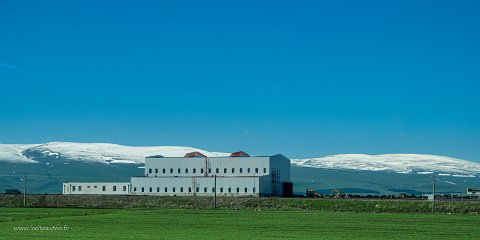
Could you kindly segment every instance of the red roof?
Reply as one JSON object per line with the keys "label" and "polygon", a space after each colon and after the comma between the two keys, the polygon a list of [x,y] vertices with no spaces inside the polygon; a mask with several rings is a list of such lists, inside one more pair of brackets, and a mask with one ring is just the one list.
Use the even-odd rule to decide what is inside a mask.
{"label": "red roof", "polygon": [[239,152],[235,152],[230,155],[230,157],[250,157],[250,155],[242,151],[237,151]]}
{"label": "red roof", "polygon": [[205,155],[199,152],[189,152],[191,153],[187,153],[183,156],[186,157],[206,157]]}

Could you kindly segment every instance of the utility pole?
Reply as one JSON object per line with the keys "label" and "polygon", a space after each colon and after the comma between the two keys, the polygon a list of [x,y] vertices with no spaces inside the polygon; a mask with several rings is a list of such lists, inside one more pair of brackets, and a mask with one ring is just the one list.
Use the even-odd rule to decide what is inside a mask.
{"label": "utility pole", "polygon": [[23,199],[23,204],[25,208],[26,206],[26,199],[27,183],[27,173],[25,173],[24,176],[24,184]]}
{"label": "utility pole", "polygon": [[432,178],[433,183],[432,198],[432,213],[436,212],[435,211],[435,189],[436,191],[435,186],[435,175],[433,175],[433,180]]}
{"label": "utility pole", "polygon": [[214,175],[214,207],[216,210],[217,204],[217,198],[216,193],[217,195],[217,190],[216,177],[218,176]]}

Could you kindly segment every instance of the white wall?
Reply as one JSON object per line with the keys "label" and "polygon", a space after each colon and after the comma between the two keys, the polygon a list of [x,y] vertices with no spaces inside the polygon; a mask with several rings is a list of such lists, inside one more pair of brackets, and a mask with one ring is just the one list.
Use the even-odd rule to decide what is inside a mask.
{"label": "white wall", "polygon": [[277,169],[279,170],[280,182],[289,182],[291,181],[290,177],[291,163],[289,159],[282,155],[278,154],[271,157],[270,158],[270,169]]}
{"label": "white wall", "polygon": [[[138,195],[144,195],[185,196],[214,196],[215,177],[169,177],[161,178],[139,177],[133,177],[131,180],[132,189],[131,194]],[[216,186],[217,196],[259,196],[259,177],[216,177]],[[239,192],[236,191],[238,187]],[[247,190],[245,193],[245,187]]]}
{"label": "white wall", "polygon": [[290,172],[291,164],[289,159],[279,154],[280,155],[271,156],[269,159],[269,168],[270,174],[265,176],[260,177],[260,196],[269,196],[273,194],[274,184],[273,186],[272,179],[273,173],[276,171],[278,174],[278,181],[276,185],[276,196],[283,196],[283,182],[290,182]]}
{"label": "white wall", "polygon": [[81,182],[70,182],[63,184],[63,194],[95,194],[118,195],[125,195],[130,194],[130,183],[118,182],[112,182],[108,183],[104,182],[89,183]]}
{"label": "white wall", "polygon": [[[226,157],[220,157],[206,158],[202,157],[186,158],[172,158],[167,157],[163,158],[145,158],[145,176],[150,177],[161,177],[184,176],[227,176],[263,176],[269,174],[269,157],[236,157],[232,158]],[[259,172],[255,172],[257,168]],[[163,171],[165,168],[165,174]]]}

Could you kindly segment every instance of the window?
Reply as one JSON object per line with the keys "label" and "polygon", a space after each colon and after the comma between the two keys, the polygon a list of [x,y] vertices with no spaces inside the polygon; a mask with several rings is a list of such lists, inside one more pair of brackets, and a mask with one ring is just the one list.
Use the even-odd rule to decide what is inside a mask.
{"label": "window", "polygon": [[263,168],[263,173],[267,173],[267,172],[266,168]]}
{"label": "window", "polygon": [[236,192],[239,193],[240,189],[237,187],[236,191],[237,190]]}
{"label": "window", "polygon": [[256,189],[254,187],[253,189],[253,193],[255,193]]}
{"label": "window", "polygon": [[179,167],[178,169],[178,173],[181,173],[181,169]]}
{"label": "window", "polygon": [[250,173],[250,168],[247,168],[247,173]]}
{"label": "window", "polygon": [[160,187],[157,187],[157,192],[160,192]]}
{"label": "window", "polygon": [[227,168],[224,168],[224,172],[226,175],[227,171]]}
{"label": "window", "polygon": [[75,191],[76,187],[74,186],[72,186],[72,191]]}
{"label": "window", "polygon": [[205,186],[204,191],[205,194],[207,192],[207,188]]}
{"label": "window", "polygon": [[149,190],[149,192],[152,192],[152,187],[150,187]]}
{"label": "window", "polygon": [[228,191],[230,194],[231,192],[231,188],[229,186]]}
{"label": "window", "polygon": [[255,173],[258,173],[258,168],[255,168]]}
{"label": "window", "polygon": [[223,188],[224,187],[220,188],[220,192],[223,193]]}
{"label": "window", "polygon": [[232,173],[236,172],[235,171],[235,168],[232,168]]}
{"label": "window", "polygon": [[167,173],[166,172],[166,169],[164,167],[163,169],[163,174]]}
{"label": "window", "polygon": [[138,191],[137,190],[136,186],[135,188],[134,186],[134,192]]}
{"label": "window", "polygon": [[248,192],[248,188],[246,188],[244,190],[246,194]]}
{"label": "window", "polygon": [[82,191],[81,188],[83,187],[79,186],[78,187],[78,191]]}
{"label": "window", "polygon": [[199,187],[196,187],[196,192],[199,192]]}
{"label": "window", "polygon": [[126,186],[123,186],[123,191],[126,191]]}
{"label": "window", "polygon": [[180,190],[180,192],[183,192],[183,187],[181,187]]}
{"label": "window", "polygon": [[165,186],[164,192],[168,192],[168,188],[166,187]]}
{"label": "window", "polygon": [[219,171],[219,168],[216,168],[216,172],[218,175]]}
{"label": "window", "polygon": [[113,186],[113,191],[116,191],[116,186]]}
{"label": "window", "polygon": [[172,190],[172,192],[175,192],[175,187],[173,187]]}
{"label": "window", "polygon": [[200,170],[203,175],[204,170],[202,167],[201,170]]}
{"label": "window", "polygon": [[106,191],[106,186],[102,186],[102,191]]}
{"label": "window", "polygon": [[196,168],[192,168],[194,169],[192,170],[194,175],[196,172]]}
{"label": "window", "polygon": [[241,167],[239,170],[239,173],[243,173],[243,169]]}
{"label": "window", "polygon": [[191,187],[189,187],[188,190],[189,194],[191,191]]}
{"label": "window", "polygon": [[97,186],[94,186],[94,188],[97,188]]}
{"label": "window", "polygon": [[173,174],[173,168],[170,168],[170,173]]}
{"label": "window", "polygon": [[188,174],[188,168],[186,168],[185,171],[186,174]]}
{"label": "window", "polygon": [[144,192],[144,187],[142,187],[141,190],[141,192]]}
{"label": "window", "polygon": [[149,172],[150,173],[152,173],[152,169],[150,167]]}
{"label": "window", "polygon": [[87,186],[87,188],[90,188],[90,186]]}
{"label": "window", "polygon": [[208,173],[211,173],[211,168],[209,168],[208,171]]}
{"label": "window", "polygon": [[212,193],[215,192],[215,188],[212,188]]}

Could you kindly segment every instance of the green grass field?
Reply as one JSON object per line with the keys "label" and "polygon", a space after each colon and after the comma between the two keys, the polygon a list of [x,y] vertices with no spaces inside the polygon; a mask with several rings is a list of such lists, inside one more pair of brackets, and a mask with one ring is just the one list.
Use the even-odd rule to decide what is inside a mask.
{"label": "green grass field", "polygon": [[[210,210],[188,209],[98,209],[32,208],[28,209],[18,208],[0,208],[0,239],[277,239],[281,238],[296,239],[474,239],[480,239],[480,215],[470,215],[378,213],[362,213],[315,211],[284,211],[274,210],[264,211],[242,210]],[[38,226],[49,227],[58,227],[62,230],[27,230],[14,228],[29,228]]]}

